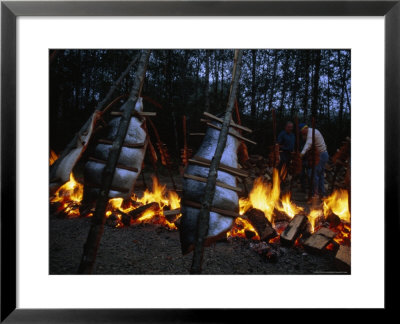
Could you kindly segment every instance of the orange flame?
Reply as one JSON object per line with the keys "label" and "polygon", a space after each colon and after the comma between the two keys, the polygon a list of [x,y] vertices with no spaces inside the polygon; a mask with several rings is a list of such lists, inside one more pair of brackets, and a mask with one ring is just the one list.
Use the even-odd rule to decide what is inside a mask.
{"label": "orange flame", "polygon": [[232,237],[237,237],[246,238],[246,232],[253,232],[254,234],[255,235],[251,238],[255,240],[260,240],[260,238],[256,230],[255,229],[248,220],[244,219],[245,218],[238,217],[237,219],[236,217],[234,224],[232,228],[228,233],[227,231],[227,238]]}
{"label": "orange flame", "polygon": [[79,206],[83,196],[83,185],[76,181],[71,171],[70,180],[63,185],[56,191],[54,197],[50,200],[54,203],[57,202],[61,204],[58,209],[60,210],[64,209],[64,211],[67,215],[71,217],[75,217],[79,216],[79,210]]}
{"label": "orange flame", "polygon": [[325,217],[332,213],[338,216],[341,220],[346,222],[350,222],[351,217],[350,215],[349,206],[348,191],[340,189],[334,191],[330,197],[323,199],[323,209]]}
{"label": "orange flame", "polygon": [[[296,205],[289,199],[291,198],[290,193],[283,196],[282,200],[280,200],[280,175],[277,169],[274,169],[272,183],[265,183],[262,177],[257,178],[254,182],[253,187],[248,197],[249,198],[239,198],[239,214],[244,215],[249,209],[254,208],[261,210],[269,221],[273,224],[274,208],[286,214],[292,218],[297,214],[303,211],[303,208]],[[250,223],[246,220],[242,218],[238,218],[231,231],[227,233],[227,237],[234,236],[245,237],[245,231],[253,231],[259,240],[259,235]],[[285,174],[286,170],[283,170],[283,174]]]}
{"label": "orange flame", "polygon": [[312,209],[308,215],[308,219],[311,225],[311,232],[314,233],[316,229],[316,220],[322,216],[323,216],[323,214],[322,210],[316,209]]}
{"label": "orange flame", "polygon": [[275,208],[280,211],[285,213],[292,218],[297,214],[303,210],[303,208],[297,206],[289,199],[291,198],[290,193],[283,196],[282,200],[280,200],[280,178],[278,170],[274,168],[273,175],[273,180],[272,185],[264,183],[263,179],[260,177],[256,179],[248,198],[240,198],[239,205],[240,214],[242,215],[251,208],[256,208],[264,212],[267,219],[271,222],[273,222],[273,214]]}
{"label": "orange flame", "polygon": [[[176,225],[168,221],[163,214],[163,209],[167,208],[172,209],[180,209],[180,198],[176,192],[167,190],[165,185],[160,185],[157,178],[153,177],[153,186],[152,191],[147,190],[143,193],[143,197],[138,198],[134,194],[129,201],[124,203],[123,198],[113,198],[109,199],[106,214],[107,218],[113,215],[116,217],[116,227],[120,227],[124,226],[122,222],[122,214],[127,214],[137,208],[144,205],[155,202],[159,205],[159,210],[150,209],[144,212],[140,218],[136,219],[133,223],[149,223],[160,224],[172,229],[177,229]],[[71,172],[69,182],[60,187],[55,193],[55,197],[51,199],[52,203],[58,202],[62,203],[59,209],[64,211],[64,213],[70,217],[76,217],[80,216],[79,209],[83,195],[83,185],[76,181]],[[182,215],[178,214],[176,220]],[[90,212],[87,216],[93,216]]]}
{"label": "orange flame", "polygon": [[280,211],[283,212],[289,216],[291,218],[298,214],[304,210],[303,208],[298,206],[292,202],[290,201],[291,195],[292,194],[288,193],[284,195],[281,200],[281,207],[279,204],[275,207]]}
{"label": "orange flame", "polygon": [[341,245],[350,245],[351,235],[351,215],[349,209],[349,205],[348,194],[347,190],[338,189],[333,192],[328,198],[323,199],[323,209],[312,209],[309,214],[308,218],[311,224],[312,232],[316,232],[315,223],[317,218],[324,216],[326,220],[332,213],[339,217],[339,219],[342,221],[337,225],[330,224],[330,229],[336,233],[336,237],[334,239],[335,242]]}
{"label": "orange flame", "polygon": [[58,155],[52,150],[50,150],[50,156],[49,163],[50,167],[58,158]]}

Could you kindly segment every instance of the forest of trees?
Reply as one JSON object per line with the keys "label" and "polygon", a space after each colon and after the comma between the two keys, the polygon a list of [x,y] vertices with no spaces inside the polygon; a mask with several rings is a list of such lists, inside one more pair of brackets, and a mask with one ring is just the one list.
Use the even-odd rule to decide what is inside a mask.
{"label": "forest of trees", "polygon": [[[330,155],[339,147],[342,140],[350,134],[351,88],[351,50],[251,50],[244,50],[242,73],[239,88],[238,102],[243,124],[255,130],[249,137],[257,142],[258,146],[249,146],[249,152],[266,155],[273,140],[271,110],[276,109],[278,131],[282,128],[287,120],[293,120],[297,114],[300,122],[311,123],[311,117],[315,116],[316,126],[324,135]],[[157,111],[157,117],[153,118],[162,139],[167,145],[175,159],[179,159],[179,150],[183,146],[182,129],[182,115],[187,117],[189,131],[198,131],[205,127],[199,121],[204,110],[217,115],[225,111],[230,87],[234,50],[154,50],[151,55],[146,78],[142,93],[147,99],[144,104],[146,111]],[[58,153],[62,150],[93,112],[98,102],[102,100],[112,84],[125,69],[138,51],[134,50],[50,50],[50,147]],[[114,97],[127,93],[132,86],[135,67],[133,67],[127,78],[123,81]],[[189,144],[196,148],[199,138],[189,138]]]}

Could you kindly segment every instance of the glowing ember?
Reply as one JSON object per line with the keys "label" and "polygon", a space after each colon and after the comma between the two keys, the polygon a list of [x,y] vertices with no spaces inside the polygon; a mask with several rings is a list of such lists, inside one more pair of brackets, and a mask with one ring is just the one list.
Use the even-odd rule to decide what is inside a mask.
{"label": "glowing ember", "polygon": [[316,220],[322,216],[323,216],[323,214],[322,210],[316,209],[312,209],[314,210],[311,210],[308,216],[307,216],[309,221],[311,225],[311,232],[314,233],[316,229],[315,227],[316,223]]}
{"label": "glowing ember", "polygon": [[79,206],[83,196],[83,185],[76,181],[72,173],[71,172],[69,181],[60,187],[56,192],[54,196],[51,200],[51,202],[56,203],[60,203],[58,210],[63,210],[68,216],[73,217],[79,217]]}
{"label": "glowing ember", "polygon": [[276,206],[276,207],[279,211],[283,212],[292,218],[304,210],[303,208],[298,206],[291,202],[290,197],[291,199],[291,196],[289,192],[282,197],[281,204],[281,206]]}
{"label": "glowing ember", "polygon": [[[115,227],[123,227],[122,216],[125,215],[139,207],[145,205],[156,202],[159,208],[146,210],[140,217],[132,222],[132,224],[145,223],[161,224],[171,229],[177,229],[174,223],[169,222],[164,216],[163,209],[176,209],[180,208],[180,198],[176,192],[166,190],[166,185],[160,185],[155,177],[153,177],[153,186],[152,191],[147,190],[143,193],[143,197],[139,198],[133,195],[130,201],[124,201],[123,198],[113,198],[109,199],[106,215],[107,219],[113,215],[115,223]],[[55,197],[50,200],[53,203],[57,202],[61,203],[59,210],[64,212],[68,217],[76,217],[80,216],[79,209],[83,195],[83,185],[76,181],[71,172],[69,182],[60,187],[55,193]],[[182,215],[178,214],[175,219],[175,221]],[[85,216],[94,216],[91,212]]]}
{"label": "glowing ember", "polygon": [[348,194],[347,190],[338,189],[334,191],[331,196],[323,200],[323,208],[325,217],[332,213],[338,216],[341,220],[346,222],[350,222],[350,216],[349,205]]}
{"label": "glowing ember", "polygon": [[255,240],[260,240],[260,238],[257,232],[253,226],[251,225],[249,221],[243,218],[239,217],[237,219],[236,217],[234,224],[232,228],[228,233],[227,231],[227,238],[232,237],[236,237],[247,238],[246,233],[247,232],[253,232],[254,234],[255,235],[251,238]]}
{"label": "glowing ember", "polygon": [[339,225],[335,227],[331,227],[330,229],[337,233],[335,239],[334,237],[334,241],[340,245],[345,245],[350,246],[351,244],[351,229],[350,224],[342,223],[339,224]]}
{"label": "glowing ember", "polygon": [[58,158],[58,155],[52,150],[50,150],[50,156],[49,163],[50,167]]}
{"label": "glowing ember", "polygon": [[[249,198],[239,198],[239,211],[240,215],[244,215],[249,209],[254,208],[261,210],[269,221],[273,224],[274,208],[292,218],[297,214],[303,211],[303,208],[296,205],[290,200],[290,193],[283,196],[282,200],[280,200],[280,177],[285,176],[287,171],[283,169],[283,174],[280,175],[277,169],[273,169],[273,179],[272,184],[268,183],[265,183],[262,177],[257,178],[254,182],[253,187],[248,197]],[[245,237],[245,231],[252,231],[258,235],[254,236],[259,240],[259,235],[250,223],[242,218],[235,222],[232,230],[226,236],[232,236]],[[274,242],[278,241],[278,238],[273,238]]]}
{"label": "glowing ember", "polygon": [[242,215],[251,208],[255,208],[263,211],[267,219],[272,223],[273,212],[276,205],[279,200],[280,192],[280,182],[279,175],[277,169],[274,169],[273,174],[273,185],[264,183],[263,179],[260,177],[255,180],[253,187],[250,193],[248,198],[240,198],[239,202],[240,214]]}

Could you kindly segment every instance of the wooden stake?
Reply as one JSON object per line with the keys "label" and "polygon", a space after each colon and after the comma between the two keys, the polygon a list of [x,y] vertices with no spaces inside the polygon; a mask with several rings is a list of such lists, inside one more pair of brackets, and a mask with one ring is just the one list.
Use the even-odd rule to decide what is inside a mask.
{"label": "wooden stake", "polygon": [[[142,116],[143,117],[155,117],[157,115],[156,112],[141,112],[133,111],[132,114],[133,116],[138,115]],[[112,116],[122,116],[123,114],[123,112],[114,111],[109,114]]]}
{"label": "wooden stake", "polygon": [[[239,177],[243,177],[245,178],[249,176],[249,173],[241,169],[231,167],[220,163],[219,170],[232,174]],[[197,165],[209,167],[211,164],[211,160],[206,159],[198,156],[195,156],[191,159],[189,159],[189,162]]]}
{"label": "wooden stake", "polygon": [[311,199],[312,198],[314,187],[315,166],[315,119],[316,118],[312,117],[312,142],[311,151],[310,153],[312,154],[311,159],[312,163],[311,168],[311,177],[310,182],[309,199]]}
{"label": "wooden stake", "polygon": [[108,160],[103,172],[101,189],[96,204],[96,208],[92,219],[92,223],[84,249],[80,265],[78,271],[79,274],[92,274],[99,245],[104,229],[106,218],[105,214],[108,203],[110,190],[117,163],[128,128],[132,112],[135,108],[141,86],[145,77],[148,62],[150,54],[150,50],[143,50],[139,60],[139,64],[133,86],[128,99],[122,107],[124,113],[121,118],[117,134],[114,142],[110,150]]}
{"label": "wooden stake", "polygon": [[184,142],[183,153],[183,164],[185,167],[188,163],[188,159],[187,152],[188,154],[187,145],[187,136],[186,132],[187,128],[186,121],[186,117],[184,114],[182,118],[183,128],[183,138]]}
{"label": "wooden stake", "polygon": [[[252,130],[248,128],[235,123],[236,122],[231,121],[230,123],[230,127],[233,127],[247,132],[252,133]],[[223,121],[223,119],[217,117],[207,112],[203,112],[203,115],[209,118],[219,122],[222,123]]]}
{"label": "wooden stake", "polygon": [[197,230],[192,264],[190,273],[195,274],[201,273],[201,268],[203,256],[205,239],[207,235],[209,226],[210,209],[214,198],[217,173],[221,158],[226,145],[230,122],[233,109],[241,72],[243,50],[235,50],[234,62],[233,66],[232,79],[228,103],[221,130],[219,134],[218,143],[211,163],[202,201],[202,207],[199,214],[197,225]]}
{"label": "wooden stake", "polygon": [[[231,131],[228,131],[228,134],[241,140],[252,144],[257,145],[257,143],[242,136]],[[211,127],[218,130],[221,130],[221,127],[219,127],[209,122],[207,122],[207,126]]]}
{"label": "wooden stake", "polygon": [[[164,154],[164,152],[162,148],[162,143],[158,132],[153,121],[149,118],[147,118],[153,130],[156,137],[157,142],[159,146],[160,154],[163,155],[162,158],[163,159],[167,162],[167,158]],[[174,190],[176,191],[177,189],[176,184],[173,177],[172,172],[168,163],[166,163],[166,167],[170,178],[173,185]]]}
{"label": "wooden stake", "polygon": [[[232,217],[234,218],[241,217],[240,214],[229,210],[226,210],[218,208],[211,206],[210,209],[211,212],[214,212],[220,214],[224,216]],[[199,209],[203,208],[202,207],[202,205],[200,203],[187,200],[184,200],[182,203],[183,205]]]}
{"label": "wooden stake", "polygon": [[[222,182],[216,181],[215,184],[220,187],[241,193],[242,191],[242,189],[240,188],[231,186],[226,184]],[[201,176],[196,176],[189,174],[184,174],[184,178],[185,178],[201,182],[206,183],[207,183],[207,178],[199,177]]]}

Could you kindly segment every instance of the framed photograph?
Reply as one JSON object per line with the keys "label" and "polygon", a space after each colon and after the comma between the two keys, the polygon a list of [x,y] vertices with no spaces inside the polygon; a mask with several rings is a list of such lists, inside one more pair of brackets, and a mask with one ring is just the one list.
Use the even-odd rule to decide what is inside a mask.
{"label": "framed photograph", "polygon": [[398,1],[148,1],[41,2],[2,1],[1,8],[1,159],[1,322],[59,322],[202,321],[210,318],[201,310],[214,308],[214,321],[233,321],[240,312],[281,308],[389,308],[393,302],[387,297],[392,268],[388,264],[399,229],[388,215],[398,216],[399,87],[400,5]]}

